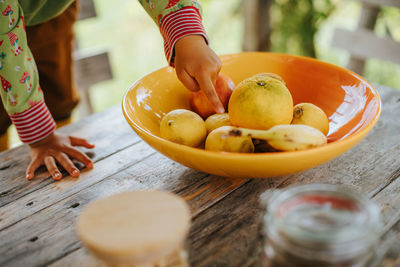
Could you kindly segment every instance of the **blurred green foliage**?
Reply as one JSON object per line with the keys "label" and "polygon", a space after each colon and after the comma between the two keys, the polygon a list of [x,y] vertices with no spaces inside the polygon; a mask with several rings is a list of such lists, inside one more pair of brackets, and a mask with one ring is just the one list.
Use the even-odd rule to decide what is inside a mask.
{"label": "blurred green foliage", "polygon": [[273,51],[316,57],[315,36],[320,28],[321,23],[328,18],[330,14],[334,11],[335,7],[334,3],[330,0],[275,0],[271,9],[271,21],[273,31],[271,37],[271,47]]}
{"label": "blurred green foliage", "polygon": [[[350,55],[348,52],[340,49],[333,48],[330,43],[334,28],[344,28],[350,30],[355,30],[357,26],[361,8],[361,4],[357,1],[337,0],[270,0],[274,2],[271,9],[271,25],[272,29],[271,40],[271,50],[277,52],[294,54],[315,57],[341,66],[346,67]],[[381,84],[400,89],[400,66],[391,62],[371,58],[367,60],[363,76],[375,83]],[[378,37],[389,37],[400,43],[400,9],[392,7],[382,7],[375,26],[375,32]]]}

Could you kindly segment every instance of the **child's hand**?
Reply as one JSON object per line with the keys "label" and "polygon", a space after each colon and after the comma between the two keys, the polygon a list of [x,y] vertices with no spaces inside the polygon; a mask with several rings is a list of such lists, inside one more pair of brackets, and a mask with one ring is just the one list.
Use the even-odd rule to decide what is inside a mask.
{"label": "child's hand", "polygon": [[194,91],[203,90],[210,101],[213,105],[216,112],[222,114],[225,110],[215,90],[215,85],[217,77],[222,65],[220,59],[206,43],[204,38],[200,35],[188,35],[178,40],[175,45],[175,58],[174,62],[178,78],[189,90]]}
{"label": "child's hand", "polygon": [[57,167],[56,162],[58,162],[73,177],[77,177],[80,175],[80,171],[76,167],[70,158],[76,159],[83,163],[89,169],[93,168],[93,162],[86,154],[75,148],[72,146],[82,146],[88,148],[94,148],[94,144],[89,144],[87,140],[71,136],[67,136],[54,133],[34,144],[30,144],[31,152],[31,161],[26,172],[26,177],[29,181],[34,177],[34,173],[37,168],[42,165],[45,165],[47,169],[52,176],[54,180],[60,180],[62,177],[61,173]]}

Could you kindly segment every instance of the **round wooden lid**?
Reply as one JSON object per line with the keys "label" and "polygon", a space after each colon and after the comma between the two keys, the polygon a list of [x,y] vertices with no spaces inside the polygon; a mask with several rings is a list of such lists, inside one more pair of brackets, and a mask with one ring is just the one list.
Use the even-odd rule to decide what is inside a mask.
{"label": "round wooden lid", "polygon": [[107,259],[114,259],[120,261],[128,260],[133,261],[142,261],[163,256],[178,248],[184,241],[190,226],[190,212],[188,206],[182,198],[171,193],[160,191],[132,191],[118,194],[92,202],[86,207],[78,218],[77,227],[78,236],[89,249],[100,258]]}

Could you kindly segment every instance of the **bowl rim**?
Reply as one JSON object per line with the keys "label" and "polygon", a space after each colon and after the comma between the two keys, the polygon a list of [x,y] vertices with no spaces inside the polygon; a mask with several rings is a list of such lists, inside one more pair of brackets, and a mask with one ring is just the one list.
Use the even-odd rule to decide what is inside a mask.
{"label": "bowl rim", "polygon": [[129,88],[125,93],[122,100],[122,110],[125,118],[139,136],[143,134],[160,144],[163,144],[176,150],[183,150],[187,152],[201,154],[205,156],[219,158],[219,157],[230,158],[250,158],[271,159],[271,158],[276,159],[285,158],[293,156],[306,156],[310,154],[320,153],[326,150],[327,151],[341,145],[342,147],[351,145],[353,146],[357,144],[357,139],[361,139],[369,132],[379,119],[382,109],[382,104],[380,95],[372,84],[360,75],[350,70],[340,66],[310,57],[289,54],[270,52],[262,52],[258,51],[252,52],[244,52],[218,55],[220,58],[234,56],[241,54],[266,54],[296,58],[329,66],[347,72],[368,84],[376,97],[378,103],[374,117],[367,125],[358,132],[352,134],[340,140],[334,141],[321,146],[303,150],[289,151],[273,152],[251,153],[226,152],[218,151],[211,151],[196,147],[192,147],[172,142],[157,136],[140,126],[128,116],[127,106],[128,106],[127,96],[142,79],[152,74],[172,67],[168,66],[161,67],[138,78]]}

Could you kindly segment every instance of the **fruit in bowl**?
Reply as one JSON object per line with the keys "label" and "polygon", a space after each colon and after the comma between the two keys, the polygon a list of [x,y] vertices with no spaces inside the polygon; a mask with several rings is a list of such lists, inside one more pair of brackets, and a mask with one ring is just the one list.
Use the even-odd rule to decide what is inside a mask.
{"label": "fruit in bowl", "polygon": [[205,149],[213,151],[233,152],[242,153],[250,153],[254,152],[254,145],[250,136],[239,134],[236,132],[234,127],[228,126],[221,126],[208,134],[205,144]]}
{"label": "fruit in bowl", "polygon": [[230,139],[240,140],[240,138],[249,138],[253,146],[252,138],[265,141],[276,151],[290,151],[303,150],[324,145],[328,142],[326,136],[319,130],[306,125],[277,125],[267,130],[259,130],[228,126],[224,126],[216,129],[209,134],[206,140],[206,149],[213,150],[231,152],[254,152],[254,145],[251,149],[247,149],[248,146],[245,140],[241,143],[243,149],[238,145],[234,145],[239,149],[232,149],[231,146],[215,145],[216,144],[230,144]]}
{"label": "fruit in bowl", "polygon": [[[239,83],[229,101],[230,113],[216,114],[209,116],[204,123],[200,117],[194,112],[182,109],[174,110],[165,115],[161,121],[160,128],[161,136],[171,141],[192,146],[198,146],[206,138],[205,145],[206,150],[243,153],[250,153],[255,151],[253,139],[263,140],[276,151],[291,151],[308,149],[326,144],[327,138],[318,127],[326,130],[323,119],[327,119],[325,113],[315,105],[308,103],[297,104],[295,112],[293,112],[293,101],[283,79],[275,73],[261,73],[248,78]],[[232,127],[231,113],[239,117],[235,124],[244,127]],[[207,139],[204,132],[204,124],[207,131]],[[249,124],[253,128],[242,128],[248,126]],[[286,114],[282,115],[282,109]],[[291,125],[286,123],[292,121]],[[269,129],[267,130],[256,130],[258,129]]]}
{"label": "fruit in bowl", "polygon": [[206,136],[207,131],[206,128],[205,123],[201,117],[197,114],[191,111],[183,109],[177,109],[170,112],[163,117],[160,123],[160,132],[162,137],[170,141],[184,145],[195,147],[199,146],[202,143]]}
{"label": "fruit in bowl", "polygon": [[231,124],[228,113],[224,113],[220,114],[214,114],[208,117],[205,121],[206,126],[207,130],[207,133],[209,133],[215,129],[216,129],[222,126],[230,126]]}
{"label": "fruit in bowl", "polygon": [[275,74],[258,74],[251,77],[247,78],[240,82],[234,90],[230,99],[228,109],[230,118],[232,125],[242,127],[254,129],[262,129],[266,130],[276,125],[283,124],[291,124],[293,113],[293,100],[290,91],[280,77]]}
{"label": "fruit in bowl", "polygon": [[293,118],[291,124],[299,124],[308,125],[315,128],[320,130],[323,134],[327,135],[329,131],[329,120],[324,111],[317,106],[311,103],[299,103],[294,107],[293,114]]}
{"label": "fruit in bowl", "polygon": [[[216,113],[211,103],[208,99],[204,92],[200,90],[201,91],[191,92],[189,97],[191,109],[201,116],[205,119],[211,115]],[[235,85],[229,77],[225,75],[220,73],[217,78],[216,81],[215,89],[224,108],[227,110],[228,106],[228,102],[235,87]]]}
{"label": "fruit in bowl", "polygon": [[353,72],[337,66],[311,58],[280,54],[260,52],[248,52],[220,56],[223,65],[221,72],[230,77],[235,84],[239,84],[242,80],[260,73],[275,73],[283,79],[292,96],[294,104],[303,103],[313,103],[324,111],[329,119],[328,143],[314,148],[288,152],[246,153],[233,153],[217,152],[178,144],[161,137],[160,130],[160,120],[170,111],[176,109],[191,109],[189,102],[190,93],[178,80],[174,71],[169,67],[163,68],[147,75],[140,79],[128,90],[123,99],[122,107],[125,118],[135,132],[146,142],[156,150],[175,161],[188,167],[211,174],[227,177],[248,178],[261,178],[274,177],[294,173],[312,168],[337,157],[361,141],[377,122],[381,111],[381,103],[379,95],[372,85],[365,79]]}

